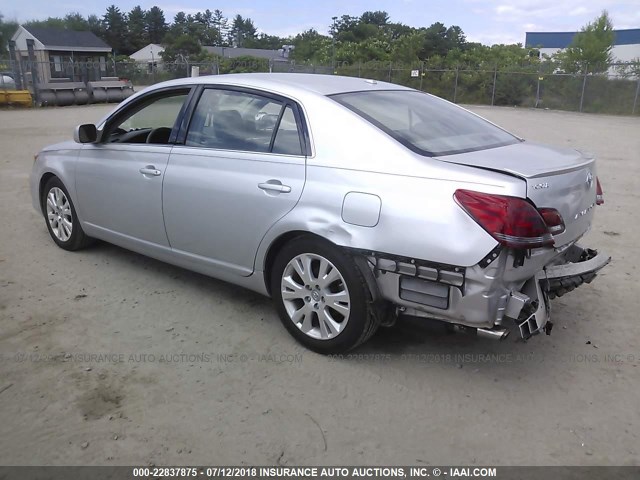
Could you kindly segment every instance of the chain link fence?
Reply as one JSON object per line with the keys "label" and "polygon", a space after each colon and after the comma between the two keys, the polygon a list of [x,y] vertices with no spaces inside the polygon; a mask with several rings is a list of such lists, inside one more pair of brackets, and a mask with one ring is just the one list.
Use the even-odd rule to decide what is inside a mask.
{"label": "chain link fence", "polygon": [[391,82],[434,94],[456,103],[556,109],[582,112],[633,115],[640,115],[640,69],[637,64],[611,64],[607,73],[590,73],[568,74],[552,70],[552,64],[542,64],[519,67],[495,67],[491,69],[451,68],[433,68],[424,63],[404,64],[389,62],[372,62],[353,64],[315,65],[246,57],[223,59],[202,63],[194,63],[182,60],[172,63],[143,64],[132,62],[67,62],[62,64],[50,62],[22,62],[0,61],[0,70],[22,77],[22,83],[32,90],[34,76],[31,72],[35,69],[38,83],[62,81],[85,82],[116,78],[129,80],[136,89],[167,80],[192,76],[195,67],[199,76],[251,72],[285,72],[323,74],[335,74]]}
{"label": "chain link fence", "polygon": [[[333,70],[336,74],[374,79],[404,85],[436,95],[456,103],[543,108],[594,113],[640,115],[639,95],[640,91],[640,76],[627,73],[620,75],[626,65],[611,64],[608,73],[569,74],[551,71],[546,72],[539,66],[524,69],[512,68],[477,69],[461,68],[430,68],[422,64],[406,66],[390,63],[384,66],[379,64],[339,65]],[[292,70],[298,71],[295,65]]]}

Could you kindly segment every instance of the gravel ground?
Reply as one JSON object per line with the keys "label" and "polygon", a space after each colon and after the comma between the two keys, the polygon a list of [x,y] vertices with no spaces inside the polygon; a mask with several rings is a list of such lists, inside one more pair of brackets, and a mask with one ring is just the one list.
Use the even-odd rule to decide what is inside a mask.
{"label": "gravel ground", "polygon": [[0,201],[3,217],[0,239],[0,464],[110,465],[127,464],[358,464],[639,465],[640,379],[638,256],[639,221],[640,119],[506,108],[472,107],[474,111],[528,139],[577,147],[597,153],[606,204],[598,208],[595,224],[585,243],[609,251],[614,260],[594,282],[552,303],[555,328],[550,337],[537,337],[525,344],[508,340],[501,343],[451,334],[417,320],[404,320],[393,329],[384,329],[349,358],[337,360],[305,351],[285,332],[267,298],[103,243],[75,254],[58,249],[49,238],[43,219],[32,209],[27,184],[33,156],[42,146],[71,137],[73,125],[99,119],[110,107],[94,106],[0,112]]}

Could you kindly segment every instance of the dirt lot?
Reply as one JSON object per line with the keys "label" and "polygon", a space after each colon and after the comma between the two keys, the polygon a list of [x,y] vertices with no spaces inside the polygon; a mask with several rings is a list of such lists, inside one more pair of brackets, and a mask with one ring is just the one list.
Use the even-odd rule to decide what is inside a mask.
{"label": "dirt lot", "polygon": [[421,322],[405,320],[393,329],[382,330],[350,359],[335,360],[304,351],[283,329],[267,298],[103,243],[76,254],[58,249],[49,238],[43,219],[32,209],[27,185],[33,154],[46,145],[70,137],[73,125],[102,117],[108,106],[22,111],[0,111],[0,202],[3,210],[0,243],[0,464],[319,464],[431,464],[627,465],[640,463],[640,401],[639,242],[640,119],[544,111],[481,107],[473,110],[531,140],[578,147],[597,153],[606,202],[586,243],[607,250],[615,259],[594,283],[553,302],[554,331],[550,337],[538,337],[525,344],[508,341],[500,343],[444,333]]}

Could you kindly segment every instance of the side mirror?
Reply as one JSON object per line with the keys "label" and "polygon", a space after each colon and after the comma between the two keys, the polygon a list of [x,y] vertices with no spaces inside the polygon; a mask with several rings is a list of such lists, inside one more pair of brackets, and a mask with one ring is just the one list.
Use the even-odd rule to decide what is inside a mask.
{"label": "side mirror", "polygon": [[97,139],[97,130],[95,124],[84,124],[76,127],[74,133],[74,141],[78,143],[94,143]]}

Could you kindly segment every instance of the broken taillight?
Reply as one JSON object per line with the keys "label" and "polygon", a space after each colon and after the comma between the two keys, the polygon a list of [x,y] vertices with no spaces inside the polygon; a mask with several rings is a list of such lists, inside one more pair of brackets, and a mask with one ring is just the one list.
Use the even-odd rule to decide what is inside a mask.
{"label": "broken taillight", "polygon": [[603,191],[599,180],[597,176],[596,179],[596,205],[600,205],[604,204]]}
{"label": "broken taillight", "polygon": [[531,203],[523,199],[515,197],[484,193],[467,190],[455,190],[454,199],[475,221],[500,243],[508,247],[518,249],[527,249],[553,246],[554,242],[552,235],[544,219]]}
{"label": "broken taillight", "polygon": [[565,231],[565,226],[564,221],[560,213],[556,209],[550,208],[542,208],[538,210],[549,230],[552,235],[559,235]]}

